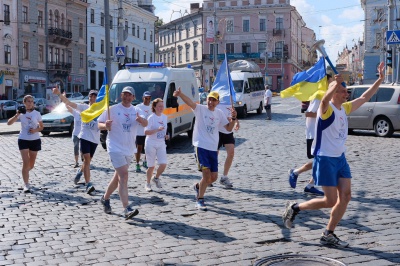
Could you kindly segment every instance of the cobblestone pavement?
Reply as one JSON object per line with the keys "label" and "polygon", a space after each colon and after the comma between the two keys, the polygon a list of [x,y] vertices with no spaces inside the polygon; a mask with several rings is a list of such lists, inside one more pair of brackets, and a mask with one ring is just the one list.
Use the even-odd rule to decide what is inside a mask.
{"label": "cobblestone pavement", "polygon": [[[99,146],[93,161],[92,176],[96,190],[93,196],[85,195],[83,183],[74,186],[73,147],[71,138],[63,134],[52,134],[48,137],[42,137],[42,149],[39,153],[35,169],[31,173],[31,181],[35,188],[32,194],[24,194],[21,189],[21,161],[17,146],[17,135],[1,135],[0,234],[0,265],[252,265],[257,259],[278,254],[302,254],[317,255],[336,259],[348,265],[400,265],[400,184],[396,170],[399,165],[399,143],[400,135],[396,133],[393,138],[378,138],[368,131],[349,136],[347,157],[353,173],[353,194],[347,212],[335,232],[342,239],[350,243],[350,247],[345,249],[328,248],[319,244],[319,238],[328,220],[329,210],[301,212],[296,218],[294,227],[290,230],[283,228],[281,217],[286,200],[302,201],[312,198],[302,192],[310,173],[301,175],[296,189],[290,189],[287,179],[287,170],[306,162],[304,131],[304,118],[300,112],[300,103],[293,99],[280,99],[275,96],[272,108],[273,121],[265,121],[265,115],[249,114],[249,118],[241,119],[241,129],[236,134],[237,148],[230,176],[234,183],[234,190],[224,190],[218,182],[206,192],[207,212],[200,212],[195,208],[194,193],[190,187],[201,175],[196,169],[191,143],[185,135],[179,136],[168,153],[169,165],[162,179],[164,190],[148,193],[144,190],[145,173],[134,173],[134,167],[130,167],[129,193],[132,204],[141,211],[134,219],[127,221],[122,217],[122,207],[117,194],[111,197],[112,215],[105,214],[99,200],[112,175],[113,171],[106,152]],[[220,151],[220,173],[226,152]]]}

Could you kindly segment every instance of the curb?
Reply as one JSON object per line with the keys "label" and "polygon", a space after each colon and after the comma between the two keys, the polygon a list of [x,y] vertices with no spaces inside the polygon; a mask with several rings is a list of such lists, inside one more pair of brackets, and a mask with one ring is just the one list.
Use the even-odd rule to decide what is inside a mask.
{"label": "curb", "polygon": [[0,132],[0,135],[4,135],[19,134],[20,133],[19,129],[18,131],[14,131]]}

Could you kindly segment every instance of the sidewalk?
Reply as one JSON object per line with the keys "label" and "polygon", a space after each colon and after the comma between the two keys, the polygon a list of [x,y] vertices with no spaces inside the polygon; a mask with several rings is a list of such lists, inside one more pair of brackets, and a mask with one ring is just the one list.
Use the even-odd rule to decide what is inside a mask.
{"label": "sidewalk", "polygon": [[4,119],[0,120],[0,135],[13,134],[18,134],[20,131],[21,126],[19,121],[14,123],[13,125],[7,125],[7,119]]}

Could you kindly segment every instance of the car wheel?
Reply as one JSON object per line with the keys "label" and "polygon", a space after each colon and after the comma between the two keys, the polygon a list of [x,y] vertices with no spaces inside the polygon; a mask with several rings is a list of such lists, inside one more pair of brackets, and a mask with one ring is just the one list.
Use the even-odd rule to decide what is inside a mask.
{"label": "car wheel", "polygon": [[263,109],[263,106],[261,101],[259,107],[257,110],[257,114],[261,114]]}
{"label": "car wheel", "polygon": [[388,118],[384,117],[378,117],[375,121],[374,125],[374,129],[376,136],[383,137],[390,137],[393,133],[394,132],[393,127],[391,123]]}
{"label": "car wheel", "polygon": [[74,127],[74,122],[72,122],[69,128],[69,132],[68,130],[69,135],[73,135],[72,134]]}
{"label": "car wheel", "polygon": [[247,116],[247,107],[248,106],[244,105],[242,110],[241,115],[242,118],[246,118]]}
{"label": "car wheel", "polygon": [[50,131],[43,131],[41,132],[43,136],[47,136],[50,135]]}

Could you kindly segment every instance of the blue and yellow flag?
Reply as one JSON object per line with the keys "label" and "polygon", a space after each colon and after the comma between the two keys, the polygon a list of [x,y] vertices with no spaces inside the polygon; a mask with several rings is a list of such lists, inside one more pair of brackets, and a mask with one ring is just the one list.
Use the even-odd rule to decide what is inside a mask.
{"label": "blue and yellow flag", "polygon": [[211,91],[217,91],[219,94],[219,98],[220,104],[229,105],[233,105],[236,101],[236,96],[232,80],[230,73],[226,54],[225,55],[225,59],[221,65],[220,69],[219,69],[212,87]]}
{"label": "blue and yellow flag", "polygon": [[326,91],[328,86],[327,81],[325,64],[325,60],[322,56],[315,65],[309,69],[305,71],[297,73],[294,77],[289,87],[280,93],[281,98],[287,98],[293,96],[301,101],[309,101],[316,98],[320,100]]}
{"label": "blue and yellow flag", "polygon": [[83,123],[88,123],[96,118],[103,113],[104,110],[108,107],[109,103],[108,86],[107,73],[107,69],[105,69],[105,74],[102,87],[100,89],[95,101],[89,108],[82,112],[81,113],[81,119]]}

